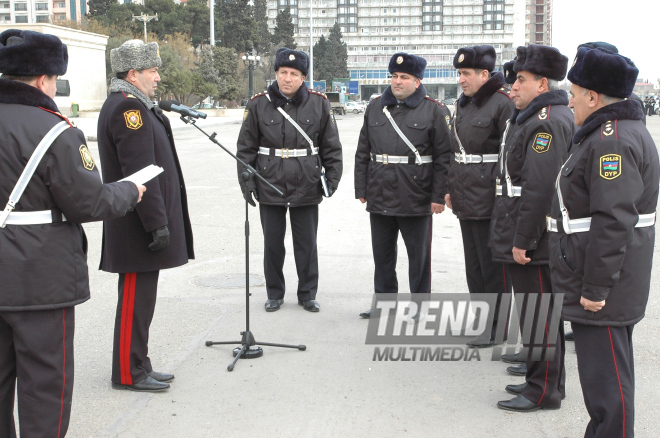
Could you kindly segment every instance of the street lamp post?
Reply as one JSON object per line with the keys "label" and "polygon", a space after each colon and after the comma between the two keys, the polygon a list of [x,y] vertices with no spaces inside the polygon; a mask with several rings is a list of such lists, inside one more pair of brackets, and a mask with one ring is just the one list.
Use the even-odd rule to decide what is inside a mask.
{"label": "street lamp post", "polygon": [[242,59],[243,63],[247,66],[249,74],[249,83],[248,94],[249,92],[248,98],[252,97],[254,94],[253,84],[254,78],[253,79],[254,71],[255,67],[260,64],[260,56],[255,56],[251,50],[250,54],[243,55],[241,59]]}
{"label": "street lamp post", "polygon": [[154,16],[148,16],[143,13],[139,16],[132,16],[133,21],[142,21],[144,25],[144,42],[147,43],[147,23],[151,21],[152,20],[158,21],[158,17],[157,14]]}

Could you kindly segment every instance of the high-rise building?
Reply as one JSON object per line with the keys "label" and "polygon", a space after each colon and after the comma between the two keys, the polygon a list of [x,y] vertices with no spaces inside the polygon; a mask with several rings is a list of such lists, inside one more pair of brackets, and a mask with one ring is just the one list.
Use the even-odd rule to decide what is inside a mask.
{"label": "high-rise building", "polygon": [[458,76],[453,64],[454,53],[461,47],[482,44],[494,45],[497,53],[497,68],[514,57],[517,46],[531,43],[547,45],[551,44],[551,4],[552,0],[269,0],[267,15],[270,30],[275,29],[277,13],[289,7],[295,29],[295,39],[300,50],[309,51],[310,39],[310,1],[311,5],[311,32],[315,42],[323,35],[328,35],[331,27],[338,21],[348,50],[348,67],[351,80],[358,81],[361,96],[366,99],[373,93],[381,93],[389,84],[388,63],[391,55],[399,51],[409,52],[424,57],[428,63],[423,83],[431,96],[441,99],[459,96]]}
{"label": "high-rise building", "polygon": [[88,13],[87,0],[0,0],[0,24],[25,24],[48,23],[67,20],[75,20],[80,22],[83,16]]}

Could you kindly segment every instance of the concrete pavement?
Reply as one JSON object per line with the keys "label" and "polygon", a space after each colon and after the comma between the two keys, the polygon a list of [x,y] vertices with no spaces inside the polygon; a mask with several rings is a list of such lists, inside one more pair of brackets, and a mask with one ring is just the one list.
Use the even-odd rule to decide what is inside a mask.
{"label": "concrete pavement", "polygon": [[[336,194],[320,204],[319,247],[321,313],[308,313],[295,303],[296,276],[290,233],[286,238],[285,276],[290,289],[280,312],[266,313],[262,263],[263,246],[258,211],[250,206],[250,267],[251,277],[250,328],[258,341],[307,345],[306,352],[264,346],[263,358],[240,361],[232,373],[225,369],[232,358],[230,346],[205,347],[205,340],[240,340],[239,332],[245,329],[244,261],[244,202],[237,184],[235,161],[197,132],[176,125],[175,138],[188,190],[195,241],[196,259],[185,266],[161,272],[158,303],[151,331],[150,356],[155,369],[176,374],[170,390],[156,394],[113,390],[110,385],[111,352],[117,276],[97,271],[101,239],[101,223],[85,224],[88,237],[92,300],[77,307],[76,371],[69,437],[292,437],[436,436],[441,437],[582,437],[588,418],[582,399],[572,342],[567,344],[567,397],[560,410],[518,414],[496,409],[495,402],[513,397],[504,391],[505,385],[524,381],[506,374],[504,363],[489,361],[490,349],[482,350],[481,362],[373,362],[373,346],[364,345],[367,323],[357,315],[371,305],[373,267],[368,215],[353,193],[353,163],[362,115],[336,117],[344,148],[344,176]],[[660,338],[659,269],[655,269],[647,317],[635,328],[636,376],[636,437],[657,437],[656,419],[660,416],[658,350],[655,341]],[[433,292],[466,292],[459,221],[448,211],[434,218],[433,237]],[[234,151],[241,117],[206,121],[206,126],[217,131],[219,141]],[[407,258],[401,241],[398,267],[400,290],[407,293]],[[660,145],[660,119],[651,117],[648,126]],[[84,119],[75,119],[89,137],[93,135],[95,124]],[[96,143],[89,143],[93,154],[98,157]]]}

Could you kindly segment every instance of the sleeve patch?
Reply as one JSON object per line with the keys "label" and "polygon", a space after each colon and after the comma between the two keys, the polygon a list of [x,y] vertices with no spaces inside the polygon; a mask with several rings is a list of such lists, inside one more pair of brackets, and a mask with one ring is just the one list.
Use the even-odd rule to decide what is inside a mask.
{"label": "sleeve patch", "polygon": [[244,110],[243,120],[244,122],[247,118],[249,114],[249,110],[245,109],[247,110]]}
{"label": "sleeve patch", "polygon": [[84,168],[89,171],[93,170],[95,167],[95,163],[91,154],[88,149],[86,145],[80,145],[79,150]]}
{"label": "sleeve patch", "polygon": [[552,135],[548,133],[538,133],[535,138],[532,147],[534,151],[540,154],[548,151],[552,140]]}
{"label": "sleeve patch", "polygon": [[132,110],[124,112],[124,115],[127,128],[134,130],[137,130],[143,126],[140,110]]}
{"label": "sleeve patch", "polygon": [[607,180],[611,180],[616,178],[620,176],[622,171],[621,166],[621,156],[617,154],[608,154],[600,157],[600,176]]}

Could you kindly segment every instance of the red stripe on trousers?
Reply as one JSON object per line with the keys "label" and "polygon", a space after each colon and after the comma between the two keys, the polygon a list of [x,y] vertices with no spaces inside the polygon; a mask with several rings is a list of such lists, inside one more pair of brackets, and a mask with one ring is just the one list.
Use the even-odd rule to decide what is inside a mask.
{"label": "red stripe on trousers", "polygon": [[621,396],[622,400],[623,416],[623,438],[625,438],[625,403],[621,385],[618,369],[616,362],[615,354],[610,328],[608,325],[608,332],[610,339],[611,348],[616,372]]}
{"label": "red stripe on trousers", "polygon": [[63,314],[62,318],[63,326],[63,386],[61,398],[61,409],[58,427],[58,438],[61,436],[61,426],[63,414],[64,404],[64,399],[66,384],[66,319],[65,321],[66,308],[63,308]]}
{"label": "red stripe on trousers", "polygon": [[[543,393],[542,394],[537,405],[540,405],[541,401],[542,401],[546,391],[547,387],[548,376],[549,370],[549,360],[546,360],[546,372],[545,376]],[[539,281],[541,294],[540,298],[542,299],[543,292],[542,281],[541,268],[540,264],[538,268],[539,272]],[[549,348],[550,344],[549,343],[549,338],[547,322],[547,318],[546,317],[545,329],[547,341],[547,347]],[[547,349],[546,352],[547,355]],[[562,329],[564,328],[559,328]]]}
{"label": "red stripe on trousers", "polygon": [[124,290],[122,306],[122,319],[120,331],[120,371],[122,384],[133,385],[130,369],[130,358],[131,344],[132,328],[134,305],[136,277],[136,273],[127,273],[125,276]]}

